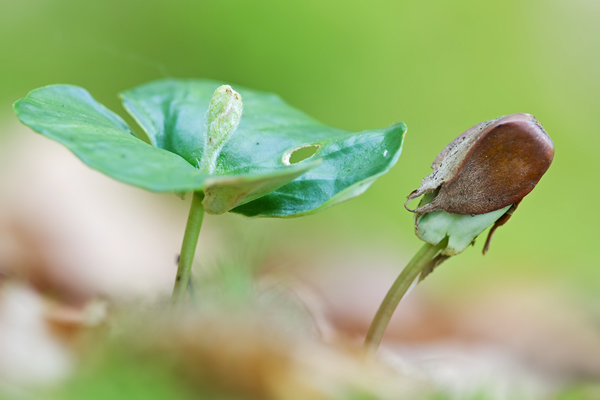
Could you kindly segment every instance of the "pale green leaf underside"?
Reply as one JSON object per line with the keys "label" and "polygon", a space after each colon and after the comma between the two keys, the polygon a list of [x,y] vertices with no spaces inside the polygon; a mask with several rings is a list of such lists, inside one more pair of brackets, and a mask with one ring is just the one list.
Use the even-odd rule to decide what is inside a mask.
{"label": "pale green leaf underside", "polygon": [[[385,129],[351,133],[325,126],[286,104],[275,95],[234,87],[243,96],[244,108],[239,127],[225,145],[217,161],[216,171],[210,175],[200,173],[197,168],[201,164],[206,140],[205,115],[213,92],[222,83],[213,81],[168,79],[146,84],[122,94],[124,105],[145,131],[155,147],[148,145],[135,137],[121,118],[94,100],[85,89],[66,85],[54,85],[35,90],[14,105],[20,120],[36,131],[64,144],[88,165],[118,180],[149,190],[163,192],[182,192],[201,189],[207,194],[203,203],[208,213],[220,214],[238,206],[233,211],[250,216],[271,216],[278,217],[304,215],[359,194],[377,177],[393,166],[400,153],[405,126],[401,123]],[[312,158],[290,166],[283,159],[283,155],[307,144],[316,144],[321,147]]]}
{"label": "pale green leaf underside", "polygon": [[442,252],[443,255],[452,256],[459,254],[467,248],[483,231],[489,227],[505,213],[511,206],[506,207],[489,213],[471,216],[471,215],[452,214],[443,210],[439,210],[425,214],[419,218],[416,233],[419,238],[424,241],[436,245],[447,236],[449,237],[448,247]]}

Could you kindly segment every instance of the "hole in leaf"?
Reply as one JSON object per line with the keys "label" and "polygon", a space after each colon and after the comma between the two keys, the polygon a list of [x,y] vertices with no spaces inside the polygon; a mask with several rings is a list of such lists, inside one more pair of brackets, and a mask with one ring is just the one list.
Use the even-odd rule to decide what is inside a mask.
{"label": "hole in leaf", "polygon": [[283,159],[284,164],[289,165],[298,163],[307,159],[314,156],[319,149],[321,145],[307,145],[292,150],[284,154]]}

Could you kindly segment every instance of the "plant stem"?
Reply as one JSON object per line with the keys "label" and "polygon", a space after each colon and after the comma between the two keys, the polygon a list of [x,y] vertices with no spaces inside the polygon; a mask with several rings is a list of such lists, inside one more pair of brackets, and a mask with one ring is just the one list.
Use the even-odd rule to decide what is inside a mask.
{"label": "plant stem", "polygon": [[372,322],[365,340],[363,350],[363,354],[366,356],[375,354],[381,342],[386,329],[400,301],[416,279],[427,265],[448,245],[448,239],[446,236],[441,242],[436,245],[426,243],[409,262],[391,287],[379,308]]}
{"label": "plant stem", "polygon": [[188,288],[188,284],[190,277],[192,265],[204,216],[204,210],[202,203],[204,196],[204,192],[194,192],[190,210],[186,226],[180,254],[177,273],[172,298],[173,304],[181,304],[185,297]]}

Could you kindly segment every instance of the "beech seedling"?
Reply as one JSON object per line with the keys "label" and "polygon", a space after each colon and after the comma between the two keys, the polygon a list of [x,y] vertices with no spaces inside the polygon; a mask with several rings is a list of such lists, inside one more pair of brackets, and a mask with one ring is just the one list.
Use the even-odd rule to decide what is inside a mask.
{"label": "beech seedling", "polygon": [[[426,243],[405,268],[388,293],[376,315],[365,341],[365,351],[374,352],[380,344],[384,332],[400,300],[416,279],[423,280],[437,266],[447,259],[464,251],[484,230],[493,225],[483,250],[484,254],[488,251],[492,236],[497,228],[508,221],[523,198],[532,191],[549,167],[554,157],[554,144],[540,123],[530,114],[520,113],[505,116],[478,124],[454,139],[435,159],[432,165],[433,172],[424,178],[420,187],[409,194],[405,207],[415,214],[415,230],[418,237]],[[417,209],[409,209],[409,203],[422,196]]]}
{"label": "beech seedling", "polygon": [[[37,132],[63,144],[87,165],[119,181],[155,192],[193,193],[192,203],[183,241],[174,291],[174,301],[181,301],[185,295],[204,212],[215,215],[232,212],[250,217],[295,217],[311,214],[361,194],[380,176],[388,171],[397,161],[401,151],[406,126],[401,122],[384,129],[376,129],[353,133],[326,126],[288,105],[275,95],[244,88],[234,88],[217,81],[188,79],[166,79],[149,83],[121,93],[123,105],[144,131],[137,135],[119,116],[96,101],[85,89],[70,85],[51,85],[34,90],[13,105],[20,120]],[[306,148],[316,149],[304,159],[295,157],[296,152]]]}

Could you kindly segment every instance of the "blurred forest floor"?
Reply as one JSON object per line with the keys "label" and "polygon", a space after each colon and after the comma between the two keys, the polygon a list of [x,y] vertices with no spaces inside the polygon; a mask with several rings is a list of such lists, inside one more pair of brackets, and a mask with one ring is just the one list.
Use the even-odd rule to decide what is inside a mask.
{"label": "blurred forest floor", "polygon": [[378,359],[363,363],[360,358],[361,344],[375,310],[404,261],[373,251],[332,250],[330,254],[300,253],[286,256],[270,249],[224,254],[218,230],[205,229],[201,237],[201,259],[213,259],[195,266],[194,300],[188,309],[174,313],[168,302],[186,207],[169,210],[164,204],[181,200],[158,196],[124,186],[87,169],[56,144],[19,134],[0,160],[0,164],[18,165],[19,176],[3,176],[2,198],[11,200],[0,209],[0,391],[9,398],[106,399],[115,397],[133,399],[192,398],[227,399],[419,399],[431,398],[472,399],[600,399],[600,316],[597,309],[563,289],[530,281],[516,283],[503,281],[443,300],[416,290],[403,303],[392,321]]}

